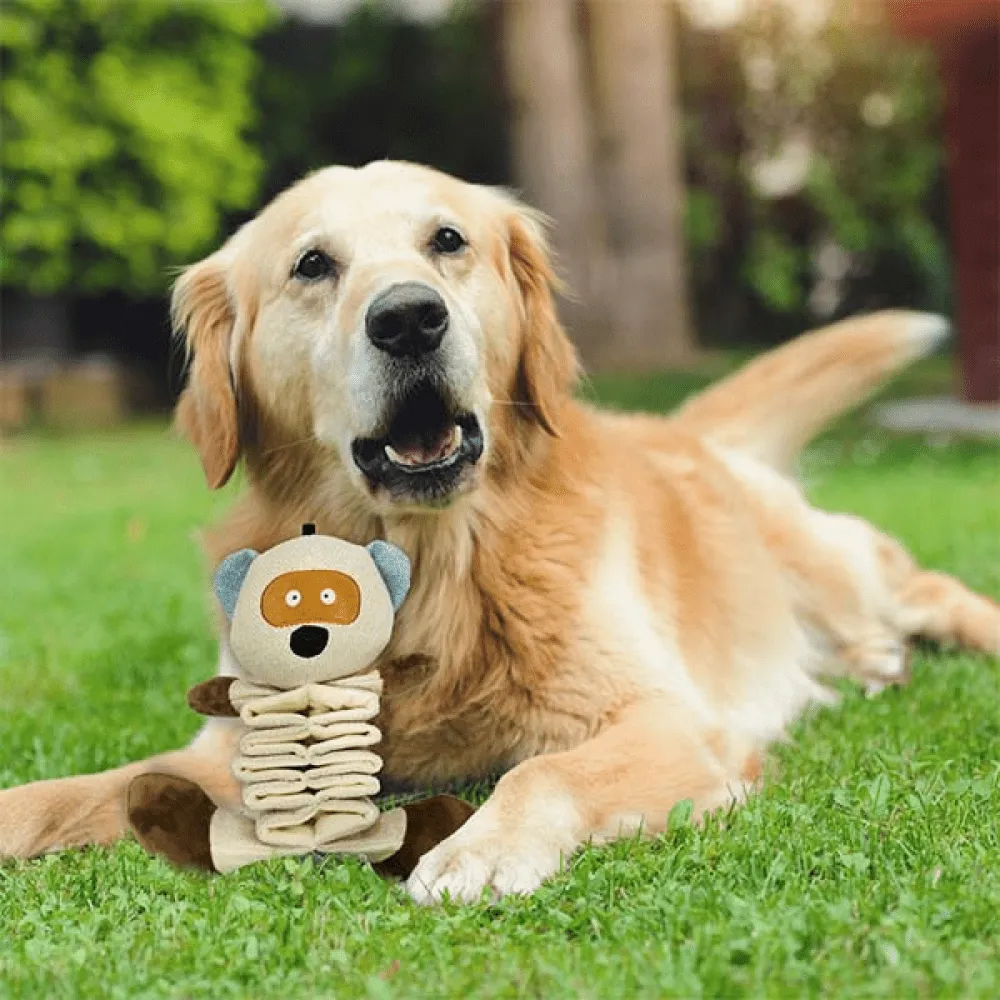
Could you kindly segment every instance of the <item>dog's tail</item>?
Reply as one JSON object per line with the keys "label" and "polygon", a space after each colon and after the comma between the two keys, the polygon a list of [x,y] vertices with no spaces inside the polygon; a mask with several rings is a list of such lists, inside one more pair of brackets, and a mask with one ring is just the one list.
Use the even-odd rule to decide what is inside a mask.
{"label": "dog's tail", "polygon": [[748,454],[786,472],[802,448],[830,421],[863,401],[891,376],[911,362],[931,352],[948,335],[949,321],[935,314],[905,311],[883,311],[846,320],[807,334],[751,362],[726,379],[692,398],[676,412],[675,418],[689,430],[729,448]]}

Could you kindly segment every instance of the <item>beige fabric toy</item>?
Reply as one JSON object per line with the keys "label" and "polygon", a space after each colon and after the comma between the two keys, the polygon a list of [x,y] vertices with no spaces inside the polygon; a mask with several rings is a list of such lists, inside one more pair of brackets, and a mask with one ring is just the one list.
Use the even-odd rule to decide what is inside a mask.
{"label": "beige fabric toy", "polygon": [[220,810],[213,815],[210,828],[210,846],[214,868],[222,873],[279,854],[297,854],[314,852],[358,854],[375,863],[395,854],[402,845],[406,829],[406,815],[400,808],[382,815],[370,797],[380,791],[377,776],[383,761],[368,748],[380,742],[380,731],[369,721],[377,716],[381,681],[374,671],[357,678],[312,684],[285,691],[237,680],[229,688],[231,701],[248,731],[241,738],[233,769],[242,786],[246,815]]}
{"label": "beige fabric toy", "polygon": [[[409,589],[410,565],[401,549],[379,540],[364,547],[319,534],[308,524],[300,536],[260,554],[245,549],[226,558],[215,574],[215,592],[231,623],[230,646],[243,674],[241,678],[217,677],[191,690],[188,701],[194,709],[208,715],[238,715],[243,725],[232,770],[242,786],[242,812],[214,808],[199,787],[166,775],[145,775],[132,782],[129,807],[133,829],[144,846],[173,860],[225,872],[274,856],[312,853],[355,854],[377,863],[397,855],[408,838],[408,810],[381,812],[371,797],[380,791],[381,759],[373,749],[382,737],[375,724],[383,682],[376,671],[367,670],[389,641],[395,613]],[[463,822],[473,808],[444,796],[419,804],[420,830],[409,829],[410,843],[425,843],[430,829],[439,840]]]}

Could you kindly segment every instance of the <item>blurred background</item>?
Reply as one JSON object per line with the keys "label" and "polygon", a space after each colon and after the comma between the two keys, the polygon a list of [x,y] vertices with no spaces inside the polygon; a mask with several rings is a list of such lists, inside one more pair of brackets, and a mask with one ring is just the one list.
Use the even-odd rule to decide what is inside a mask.
{"label": "blurred background", "polygon": [[40,0],[4,0],[0,12],[2,143],[0,147],[0,433],[28,426],[114,423],[132,412],[169,407],[182,378],[168,330],[166,298],[175,269],[206,254],[277,191],[315,167],[390,157],[422,161],[476,182],[510,185],[553,217],[560,269],[575,294],[563,303],[564,316],[590,371],[696,369],[722,350],[760,348],[845,314],[892,304],[941,311],[959,318],[959,361],[953,395],[981,405],[1000,401],[1000,260],[997,253],[999,0]]}

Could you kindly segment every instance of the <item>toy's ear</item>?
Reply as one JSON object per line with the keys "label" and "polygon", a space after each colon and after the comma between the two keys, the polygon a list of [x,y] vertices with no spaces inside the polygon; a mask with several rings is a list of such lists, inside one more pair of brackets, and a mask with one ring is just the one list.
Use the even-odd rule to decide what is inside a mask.
{"label": "toy's ear", "polygon": [[229,620],[233,617],[240,590],[252,563],[259,553],[251,549],[243,549],[229,555],[220,564],[216,570],[214,578],[214,591]]}
{"label": "toy's ear", "polygon": [[411,576],[411,568],[409,559],[403,550],[393,544],[380,540],[376,540],[366,546],[389,592],[394,611],[398,611],[410,588]]}

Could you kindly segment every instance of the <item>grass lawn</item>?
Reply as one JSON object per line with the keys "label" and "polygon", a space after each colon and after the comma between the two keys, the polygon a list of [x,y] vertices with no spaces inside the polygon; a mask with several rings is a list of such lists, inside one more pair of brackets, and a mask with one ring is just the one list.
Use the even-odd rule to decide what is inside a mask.
{"label": "grass lawn", "polygon": [[[647,997],[670,996],[1000,996],[1000,666],[984,658],[926,651],[916,657],[912,684],[869,701],[847,688],[843,709],[811,715],[774,754],[773,779],[746,807],[696,830],[676,810],[671,832],[648,844],[631,841],[578,854],[567,871],[531,897],[488,906],[420,910],[358,863],[277,862],[213,880],[181,873],[145,855],[134,843],[0,866],[0,995],[15,997],[338,997],[443,996]],[[187,686],[212,674],[214,655],[203,571],[193,532],[232,498],[205,491],[194,454],[156,424],[110,434],[62,438],[26,437],[0,444],[0,786],[107,767],[179,745],[195,732],[199,723],[183,702]],[[810,493],[821,505],[866,515],[905,541],[923,562],[958,574],[984,592],[1000,598],[1000,448],[909,439],[886,440],[854,420],[813,447],[804,466]],[[598,380],[592,391],[621,405],[667,405],[693,386],[689,379]]]}

